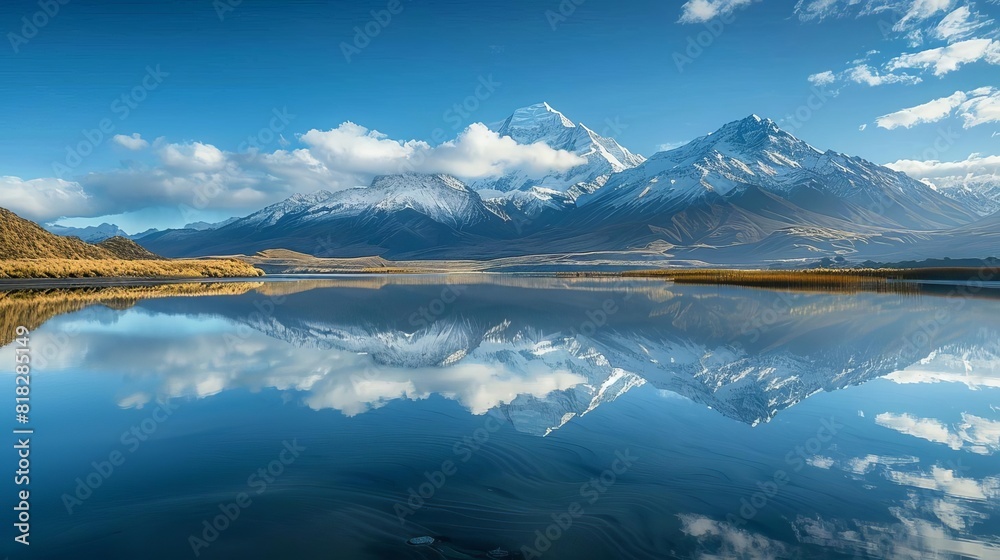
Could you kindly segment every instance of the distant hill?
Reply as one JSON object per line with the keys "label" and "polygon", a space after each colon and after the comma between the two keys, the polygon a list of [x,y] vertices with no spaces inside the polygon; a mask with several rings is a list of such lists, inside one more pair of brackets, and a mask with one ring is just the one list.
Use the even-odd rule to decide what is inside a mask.
{"label": "distant hill", "polygon": [[128,260],[166,260],[165,257],[158,255],[147,250],[134,241],[130,239],[120,236],[115,236],[95,244],[98,246],[110,252],[117,258]]}
{"label": "distant hill", "polygon": [[74,237],[65,237],[50,233],[34,222],[22,218],[8,210],[0,208],[0,259],[28,259],[53,258],[79,260],[86,259],[115,259],[116,255],[104,248],[93,245]]}

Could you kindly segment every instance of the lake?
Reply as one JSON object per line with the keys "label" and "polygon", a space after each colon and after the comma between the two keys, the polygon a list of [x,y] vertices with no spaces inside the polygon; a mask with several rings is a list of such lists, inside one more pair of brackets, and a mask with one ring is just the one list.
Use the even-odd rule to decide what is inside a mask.
{"label": "lake", "polygon": [[[30,428],[30,547],[4,540],[4,553],[17,558],[516,558],[577,559],[750,558],[1000,558],[1000,291],[992,286],[934,286],[888,293],[780,291],[675,284],[661,280],[561,278],[529,275],[272,277],[261,281],[0,291],[5,336],[0,354],[9,407],[14,407],[15,326],[27,325],[32,368],[29,423],[11,428]],[[13,434],[4,457],[9,474],[17,468]],[[19,488],[8,478],[4,503],[14,505]],[[421,535],[434,537],[431,544],[407,544]],[[7,510],[6,527],[16,522],[17,511]]]}

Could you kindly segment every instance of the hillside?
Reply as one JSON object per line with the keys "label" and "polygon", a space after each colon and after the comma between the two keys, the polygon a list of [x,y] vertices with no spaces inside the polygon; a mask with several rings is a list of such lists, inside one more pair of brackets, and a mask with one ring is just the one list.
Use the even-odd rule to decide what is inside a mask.
{"label": "hillside", "polygon": [[103,240],[95,245],[106,250],[118,258],[128,260],[166,260],[165,257],[155,254],[147,250],[134,241],[130,239],[120,236],[116,236]]}
{"label": "hillside", "polygon": [[0,208],[0,278],[72,278],[95,277],[193,278],[204,277],[258,277],[264,273],[247,263],[233,259],[192,259],[182,260],[166,259],[147,250],[131,240],[117,236],[94,245],[73,237],[64,237],[48,232],[35,223],[20,217],[6,209]]}
{"label": "hillside", "polygon": [[60,236],[47,231],[35,223],[25,219],[6,209],[0,207],[0,260],[48,258],[71,259],[114,259],[115,255],[103,248],[85,242],[77,238]]}

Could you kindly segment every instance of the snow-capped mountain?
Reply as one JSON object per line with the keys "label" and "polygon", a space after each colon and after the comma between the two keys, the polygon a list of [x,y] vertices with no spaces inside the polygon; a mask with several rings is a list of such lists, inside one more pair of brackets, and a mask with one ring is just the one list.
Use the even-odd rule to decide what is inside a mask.
{"label": "snow-capped mountain", "polygon": [[141,239],[150,250],[168,256],[252,253],[265,249],[284,248],[319,256],[377,256],[389,259],[479,259],[525,255],[639,251],[651,259],[671,258],[725,265],[786,261],[814,262],[821,255],[885,261],[941,257],[961,248],[965,257],[992,257],[992,237],[973,227],[987,207],[974,211],[960,197],[950,198],[934,188],[895,170],[831,150],[821,151],[780,128],[771,120],[754,115],[731,123],[680,148],[658,153],[646,160],[572,122],[545,103],[518,110],[496,129],[520,142],[540,142],[585,155],[589,163],[569,172],[532,179],[513,173],[486,185],[481,181],[468,185],[451,176],[409,174],[377,177],[369,187],[296,195],[227,225],[208,231],[179,230],[153,233]]}
{"label": "snow-capped mountain", "polygon": [[250,253],[277,246],[319,256],[337,255],[364,256],[402,250],[417,251],[428,248],[461,246],[462,242],[482,236],[490,240],[509,238],[515,230],[510,217],[501,212],[495,204],[486,204],[476,192],[453,176],[409,174],[377,176],[369,186],[333,192],[321,191],[308,194],[297,194],[220,228],[201,232],[181,230],[170,235],[156,234],[143,239],[144,244],[174,255],[191,252],[195,254]]}
{"label": "snow-capped mountain", "polygon": [[958,202],[981,216],[988,216],[995,213],[1000,212],[1000,176],[980,176],[976,177],[958,177],[929,181],[938,192]]}
{"label": "snow-capped mountain", "polygon": [[753,189],[781,198],[809,212],[863,224],[921,229],[935,229],[968,223],[972,218],[967,210],[907,175],[867,161],[830,150],[821,151],[781,129],[772,120],[753,115],[727,124],[718,130],[676,149],[658,153],[636,168],[615,175],[598,191],[577,201],[580,206],[595,205],[622,210],[658,210],[698,203],[713,195],[733,201]]}
{"label": "snow-capped mountain", "polygon": [[516,110],[494,130],[501,136],[508,136],[521,144],[543,143],[555,149],[568,151],[587,159],[586,163],[563,172],[553,173],[539,177],[531,176],[524,172],[513,172],[500,177],[476,181],[471,185],[475,190],[496,191],[527,190],[536,187],[579,195],[599,187],[610,175],[640,165],[645,159],[640,155],[634,154],[611,138],[603,137],[581,123],[577,125],[546,103],[540,103]]}
{"label": "snow-capped mountain", "polygon": [[194,222],[186,224],[183,229],[190,229],[202,231],[204,230],[217,229],[241,219],[238,215],[237,217],[232,217],[219,222],[211,222],[213,223],[202,221]]}
{"label": "snow-capped mountain", "polygon": [[75,236],[88,243],[97,243],[116,236],[129,237],[129,235],[114,224],[103,223],[98,226],[89,226],[82,228],[53,224],[44,226],[46,230],[57,235],[66,236]]}

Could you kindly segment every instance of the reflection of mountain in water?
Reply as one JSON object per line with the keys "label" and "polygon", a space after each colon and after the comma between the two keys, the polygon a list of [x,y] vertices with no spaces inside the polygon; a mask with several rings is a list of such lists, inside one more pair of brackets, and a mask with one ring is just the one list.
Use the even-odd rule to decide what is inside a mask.
{"label": "reflection of mountain in water", "polygon": [[[329,381],[339,393],[354,391],[358,400],[372,406],[399,396],[420,397],[433,392],[456,398],[476,414],[487,410],[507,418],[521,431],[542,435],[644,383],[685,396],[742,422],[757,424],[817,392],[840,389],[900,370],[939,352],[977,354],[979,363],[1000,363],[995,300],[868,294],[789,293],[702,286],[675,286],[653,281],[568,282],[564,279],[533,278],[516,287],[481,284],[457,285],[452,303],[440,304],[448,285],[383,285],[378,289],[323,288],[281,297],[271,313],[254,313],[254,297],[146,303],[147,309],[218,314],[297,347],[364,355],[370,366],[357,365],[338,382]],[[358,389],[357,376],[367,367],[377,371],[365,373],[365,390]],[[533,390],[525,394],[513,380],[529,381]],[[475,370],[486,376],[457,378]],[[390,389],[379,394],[376,381]]]}

